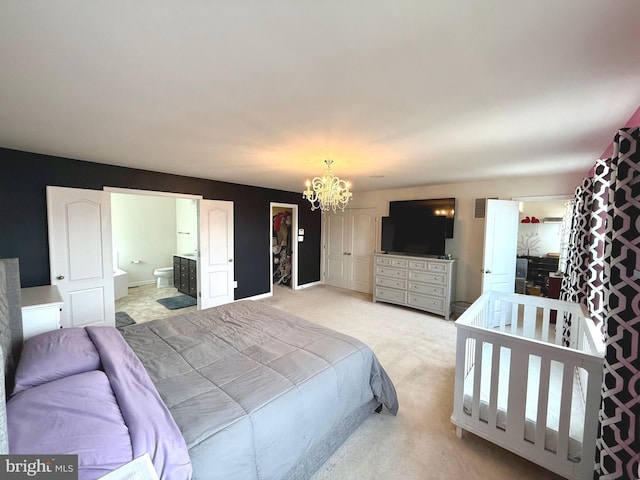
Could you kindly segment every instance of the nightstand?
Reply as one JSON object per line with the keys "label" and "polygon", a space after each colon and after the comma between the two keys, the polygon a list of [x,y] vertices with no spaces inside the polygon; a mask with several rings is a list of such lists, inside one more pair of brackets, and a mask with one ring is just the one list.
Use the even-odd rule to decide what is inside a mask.
{"label": "nightstand", "polygon": [[23,336],[25,340],[38,334],[60,328],[60,313],[63,301],[56,285],[21,288]]}

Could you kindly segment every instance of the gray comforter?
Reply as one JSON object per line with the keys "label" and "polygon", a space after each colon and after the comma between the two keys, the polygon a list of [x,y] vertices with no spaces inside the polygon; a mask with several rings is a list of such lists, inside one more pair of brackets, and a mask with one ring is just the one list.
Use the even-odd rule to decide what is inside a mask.
{"label": "gray comforter", "polygon": [[242,301],[171,318],[126,327],[121,332],[142,362],[184,436],[193,463],[194,479],[272,479],[305,477],[319,465],[308,466],[309,458],[326,458],[337,446],[335,441],[365,408],[367,415],[381,403],[395,415],[398,409],[397,397],[393,384],[371,350],[358,340],[296,317],[257,301]]}

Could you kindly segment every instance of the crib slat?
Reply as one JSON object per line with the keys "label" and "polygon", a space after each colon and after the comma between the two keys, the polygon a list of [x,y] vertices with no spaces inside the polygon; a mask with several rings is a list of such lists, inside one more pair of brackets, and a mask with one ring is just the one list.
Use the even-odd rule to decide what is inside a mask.
{"label": "crib slat", "polygon": [[548,342],[549,340],[550,314],[550,310],[549,308],[545,308],[543,309],[542,332],[542,336],[541,340],[544,342]]}
{"label": "crib slat", "polygon": [[511,309],[511,333],[515,335],[517,334],[518,322],[519,306],[516,304],[514,304]]}
{"label": "crib slat", "polygon": [[568,458],[569,430],[571,414],[571,407],[573,386],[573,382],[575,371],[575,365],[565,362],[563,366],[562,387],[562,393],[559,417],[558,436],[558,440],[557,457],[564,460]]}
{"label": "crib slat", "polygon": [[482,362],[482,355],[484,347],[484,342],[476,340],[475,350],[474,373],[473,395],[472,400],[472,419],[477,422],[479,420],[480,408],[480,398],[482,370],[483,367]]}
{"label": "crib slat", "polygon": [[500,309],[500,319],[499,317],[500,325],[500,331],[503,332],[506,330],[506,327],[508,323],[507,318],[507,312],[505,308],[504,307],[504,303],[506,302],[502,302],[501,301],[502,305]]}
{"label": "crib slat", "polygon": [[545,449],[546,445],[546,434],[548,407],[550,376],[550,358],[544,356],[540,358],[541,363],[540,368],[540,374],[538,392],[538,405],[536,423],[535,445],[537,450],[542,453]]}
{"label": "crib slat", "polygon": [[521,443],[524,438],[525,414],[528,373],[528,352],[521,350],[511,349],[511,356],[509,380],[509,385],[506,430],[509,435],[513,437],[516,441]]}
{"label": "crib slat", "polygon": [[492,346],[492,361],[491,370],[490,393],[489,403],[488,422],[490,427],[496,427],[497,419],[498,395],[498,384],[500,369],[500,362],[501,346],[494,343]]}
{"label": "crib slat", "polygon": [[594,452],[598,427],[598,415],[589,414],[598,412],[600,405],[600,395],[603,373],[603,369],[595,361],[593,365],[586,366],[588,371],[587,398],[585,405],[585,413],[583,433],[581,458],[585,459],[585,452]]}
{"label": "crib slat", "polygon": [[535,339],[536,319],[536,312],[537,308],[532,305],[524,305],[523,326],[523,336],[531,339]]}
{"label": "crib slat", "polygon": [[468,336],[464,336],[466,348],[464,350],[465,354],[465,358],[464,377],[466,378],[467,374],[470,372],[473,367],[473,362],[475,347],[475,340],[471,339],[470,340]]}

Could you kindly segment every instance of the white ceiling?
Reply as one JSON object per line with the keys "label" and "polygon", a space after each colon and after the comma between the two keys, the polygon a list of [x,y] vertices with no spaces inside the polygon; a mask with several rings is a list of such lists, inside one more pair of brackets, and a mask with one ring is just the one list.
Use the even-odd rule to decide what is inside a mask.
{"label": "white ceiling", "polygon": [[354,192],[497,177],[588,170],[640,104],[640,2],[636,0],[413,0],[407,1],[215,0],[1,0],[0,11],[0,146],[86,160],[294,191],[302,190],[304,178],[320,174],[324,158],[333,158],[336,175],[352,180]]}

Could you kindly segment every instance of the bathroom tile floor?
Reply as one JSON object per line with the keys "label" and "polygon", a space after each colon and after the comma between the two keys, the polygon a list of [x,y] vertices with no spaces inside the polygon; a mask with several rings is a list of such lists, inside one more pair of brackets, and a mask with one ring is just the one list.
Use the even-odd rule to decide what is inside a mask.
{"label": "bathroom tile floor", "polygon": [[157,299],[181,295],[175,287],[162,288],[158,288],[154,282],[153,284],[130,287],[128,289],[128,295],[116,300],[115,307],[116,312],[124,311],[138,323],[141,323],[156,319],[169,317],[186,313],[197,310],[196,306],[173,310],[168,309],[156,301]]}

